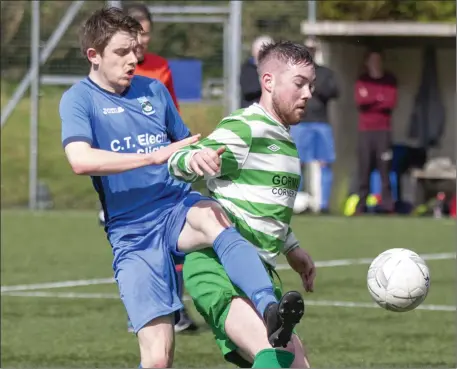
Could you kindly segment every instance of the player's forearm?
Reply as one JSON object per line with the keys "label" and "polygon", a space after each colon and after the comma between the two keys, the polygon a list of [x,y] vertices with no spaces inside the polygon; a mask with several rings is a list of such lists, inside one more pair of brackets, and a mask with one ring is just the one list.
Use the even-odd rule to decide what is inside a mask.
{"label": "player's forearm", "polygon": [[[173,154],[170,158],[168,162],[169,171],[171,175],[180,180],[191,183],[203,178],[208,180],[229,174],[240,167],[245,160],[250,149],[251,139],[251,134],[249,126],[239,121],[225,121],[212,133],[206,138],[193,145],[188,146]],[[207,168],[201,167],[191,160],[195,154],[204,149],[209,149],[216,152],[222,149],[224,150],[219,154],[218,172],[207,172]]]}
{"label": "player's forearm", "polygon": [[100,176],[105,176],[124,172],[152,164],[152,160],[151,156],[146,154],[126,153],[125,154],[95,149],[88,149],[88,150],[73,157],[69,156],[69,161],[74,173],[79,175]]}

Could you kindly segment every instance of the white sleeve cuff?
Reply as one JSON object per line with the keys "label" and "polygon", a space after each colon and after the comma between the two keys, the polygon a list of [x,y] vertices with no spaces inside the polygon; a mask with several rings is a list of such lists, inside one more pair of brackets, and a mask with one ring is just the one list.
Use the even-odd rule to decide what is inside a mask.
{"label": "white sleeve cuff", "polygon": [[196,174],[190,166],[189,163],[192,158],[197,152],[201,151],[201,149],[199,150],[192,150],[189,155],[186,156],[185,161],[185,168],[187,173],[189,173]]}
{"label": "white sleeve cuff", "polygon": [[284,243],[283,250],[282,248],[281,252],[283,255],[287,255],[289,252],[298,247],[300,247],[299,242],[295,236],[293,232],[290,232],[286,239]]}

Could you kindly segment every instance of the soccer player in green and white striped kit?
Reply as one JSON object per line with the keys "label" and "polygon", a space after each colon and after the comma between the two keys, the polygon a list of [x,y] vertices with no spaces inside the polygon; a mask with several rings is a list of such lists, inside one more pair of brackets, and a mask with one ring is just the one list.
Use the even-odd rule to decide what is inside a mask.
{"label": "soccer player in green and white striped kit", "polygon": [[[301,248],[290,226],[293,206],[300,180],[300,164],[296,147],[289,133],[289,126],[299,123],[305,112],[307,100],[311,98],[315,79],[314,63],[310,54],[304,46],[287,41],[264,45],[259,55],[258,68],[262,91],[261,102],[235,112],[221,121],[213,133],[199,142],[178,151],[168,160],[169,170],[174,177],[191,183],[205,177],[210,194],[220,202],[238,231],[255,246],[275,284],[278,299],[282,294],[275,268],[277,254],[285,254],[289,264],[300,276],[306,291],[312,292],[315,275],[314,263],[306,251]],[[212,328],[216,341],[226,360],[242,367],[272,368],[309,367],[307,356],[298,336],[293,334],[286,348],[273,348],[267,337],[265,325],[246,296],[232,284],[213,250],[207,249],[187,254],[184,266],[184,278],[186,287],[193,300],[198,311]]]}

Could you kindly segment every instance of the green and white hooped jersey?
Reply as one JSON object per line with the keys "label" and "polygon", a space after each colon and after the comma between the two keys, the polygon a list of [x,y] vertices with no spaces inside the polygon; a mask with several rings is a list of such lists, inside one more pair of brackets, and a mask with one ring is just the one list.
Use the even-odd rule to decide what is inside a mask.
{"label": "green and white hooped jersey", "polygon": [[254,104],[247,108],[238,110],[221,121],[214,132],[204,139],[173,154],[168,163],[170,173],[176,178],[189,182],[194,182],[202,178],[195,174],[188,166],[190,157],[206,146],[215,150],[224,145],[226,150],[221,157],[221,171],[214,176],[206,176],[208,189],[228,213],[240,233],[257,247],[262,259],[274,267],[278,253],[296,245],[297,241],[290,228],[293,207],[300,180],[300,164],[296,147],[288,129],[268,115],[259,104]]}

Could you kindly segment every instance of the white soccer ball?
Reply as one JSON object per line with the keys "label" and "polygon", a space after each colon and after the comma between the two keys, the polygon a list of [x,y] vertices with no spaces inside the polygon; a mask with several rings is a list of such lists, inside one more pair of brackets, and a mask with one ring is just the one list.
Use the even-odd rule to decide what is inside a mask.
{"label": "white soccer ball", "polygon": [[430,282],[429,270],[424,260],[416,253],[410,250],[402,248],[393,248],[382,253],[374,259],[369,268],[367,278],[367,283],[368,289],[372,297],[377,304],[387,310],[398,312],[406,312],[414,309],[420,305],[425,299],[428,293]]}
{"label": "white soccer ball", "polygon": [[308,208],[310,200],[310,195],[305,192],[297,192],[293,208],[293,213],[295,214],[299,214],[303,212]]}

